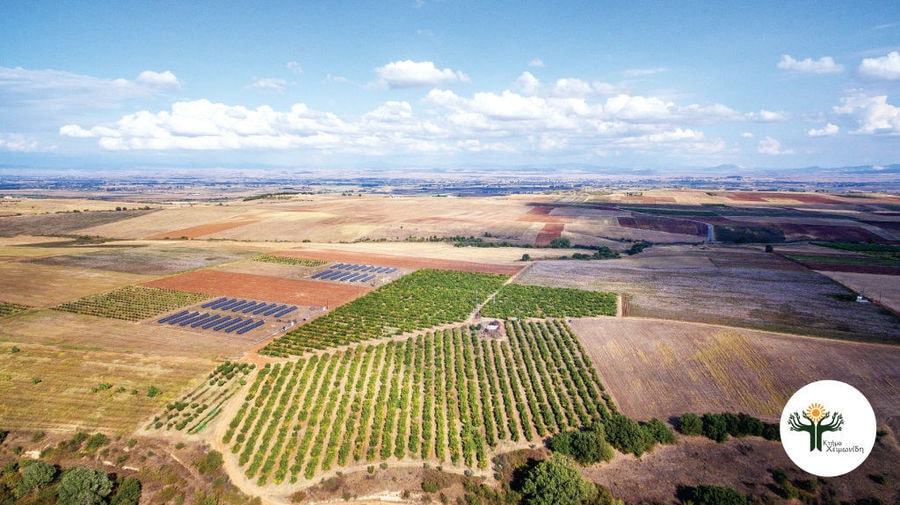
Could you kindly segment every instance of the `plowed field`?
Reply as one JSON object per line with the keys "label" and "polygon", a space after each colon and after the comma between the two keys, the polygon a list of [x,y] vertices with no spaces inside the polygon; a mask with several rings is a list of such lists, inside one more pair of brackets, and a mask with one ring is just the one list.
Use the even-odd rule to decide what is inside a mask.
{"label": "plowed field", "polygon": [[525,265],[508,265],[468,262],[466,261],[437,259],[433,258],[410,257],[368,253],[340,251],[306,250],[289,250],[278,252],[276,255],[300,258],[339,262],[346,262],[402,268],[416,269],[427,268],[512,275],[523,269]]}
{"label": "plowed field", "polygon": [[146,283],[147,286],[202,293],[218,296],[238,297],[308,306],[337,306],[366,294],[370,289],[365,287],[296,279],[286,279],[259,275],[212,270],[199,270]]}

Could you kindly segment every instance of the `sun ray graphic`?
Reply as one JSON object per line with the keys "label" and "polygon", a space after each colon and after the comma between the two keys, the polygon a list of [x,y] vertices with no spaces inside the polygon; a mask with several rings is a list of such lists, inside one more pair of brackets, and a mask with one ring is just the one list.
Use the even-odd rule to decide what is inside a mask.
{"label": "sun ray graphic", "polygon": [[822,404],[818,403],[812,403],[807,407],[805,411],[806,417],[814,423],[816,423],[822,419],[826,416],[827,412],[825,408]]}

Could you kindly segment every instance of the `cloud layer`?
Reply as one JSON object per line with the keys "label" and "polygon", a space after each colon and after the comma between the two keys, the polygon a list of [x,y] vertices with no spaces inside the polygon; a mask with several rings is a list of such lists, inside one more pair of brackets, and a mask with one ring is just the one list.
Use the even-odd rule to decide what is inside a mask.
{"label": "cloud layer", "polygon": [[781,69],[786,70],[806,73],[823,74],[839,73],[843,71],[844,67],[840,64],[836,64],[833,58],[829,56],[825,56],[817,60],[812,60],[810,57],[799,61],[787,54],[784,54],[776,66]]}

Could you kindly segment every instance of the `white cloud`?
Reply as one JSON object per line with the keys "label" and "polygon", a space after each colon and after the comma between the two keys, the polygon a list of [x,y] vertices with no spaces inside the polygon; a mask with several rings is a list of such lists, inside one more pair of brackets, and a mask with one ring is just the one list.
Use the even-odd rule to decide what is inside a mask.
{"label": "white cloud", "polygon": [[287,70],[295,74],[301,74],[303,73],[303,69],[301,65],[297,62],[295,61],[291,61],[285,64]]}
{"label": "white cloud", "polygon": [[814,137],[827,136],[832,136],[837,135],[840,129],[838,126],[831,123],[827,123],[825,127],[821,129],[810,129],[807,134]]}
{"label": "white cloud", "polygon": [[528,62],[528,66],[536,68],[540,68],[545,66],[544,62],[539,58],[534,58]]}
{"label": "white cloud", "polygon": [[900,79],[900,52],[893,51],[884,56],[876,58],[869,58],[863,59],[859,67],[859,72],[867,77],[890,80],[895,80]]}
{"label": "white cloud", "polygon": [[749,132],[743,132],[741,135],[742,138],[753,138],[755,137],[753,133]]}
{"label": "white cloud", "polygon": [[856,119],[860,127],[852,133],[875,134],[881,133],[892,134],[900,134],[900,108],[887,103],[887,96],[869,96],[862,94],[858,94],[842,98],[842,105],[833,108],[836,113],[850,115]]}
{"label": "white cloud", "polygon": [[347,78],[343,76],[336,76],[329,73],[329,74],[326,75],[326,82],[341,83],[345,83],[349,82]]}
{"label": "white cloud", "polygon": [[770,155],[774,156],[786,154],[792,154],[793,150],[783,150],[780,142],[777,139],[767,136],[761,140],[760,140],[757,151],[762,154]]}
{"label": "white cloud", "polygon": [[276,78],[257,78],[250,86],[250,87],[261,91],[282,94],[287,86],[287,80]]}
{"label": "white cloud", "polygon": [[180,88],[181,84],[177,77],[171,71],[167,70],[162,73],[148,70],[140,73],[136,81],[145,85],[162,88]]}
{"label": "white cloud", "polygon": [[566,98],[584,98],[593,94],[594,90],[591,84],[580,79],[574,78],[564,78],[558,79],[550,91],[551,96]]}
{"label": "white cloud", "polygon": [[675,108],[675,104],[671,102],[666,102],[659,98],[655,97],[632,96],[624,94],[620,94],[607,99],[604,108],[607,114],[620,119],[635,120],[658,119],[666,118],[672,115]]}
{"label": "white cloud", "polygon": [[635,69],[625,70],[623,73],[624,76],[630,78],[647,76],[665,72],[669,69],[665,67],[656,67],[654,68]]}
{"label": "white cloud", "polygon": [[778,69],[807,73],[823,74],[838,73],[843,71],[844,67],[840,64],[836,64],[833,58],[829,56],[825,56],[817,60],[812,60],[810,57],[803,60],[797,60],[785,53],[777,65]]}
{"label": "white cloud", "polygon": [[777,122],[787,120],[786,114],[782,111],[771,111],[762,109],[758,112],[751,112],[744,115],[749,120],[763,122]]}
{"label": "white cloud", "polygon": [[40,150],[38,141],[20,134],[4,134],[0,133],[0,151],[25,152],[32,152]]}
{"label": "white cloud", "polygon": [[379,77],[379,84],[392,89],[396,89],[438,85],[442,83],[457,81],[469,82],[468,76],[460,71],[455,71],[448,68],[438,69],[432,61],[417,62],[409,60],[404,60],[389,63],[375,70]]}
{"label": "white cloud", "polygon": [[540,81],[532,74],[526,71],[519,76],[515,82],[515,87],[521,91],[524,95],[533,95],[537,93],[541,86]]}

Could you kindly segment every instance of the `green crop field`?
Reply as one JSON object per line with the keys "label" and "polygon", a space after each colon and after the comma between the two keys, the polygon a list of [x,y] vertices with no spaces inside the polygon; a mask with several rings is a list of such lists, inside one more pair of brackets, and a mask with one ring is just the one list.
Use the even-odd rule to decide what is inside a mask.
{"label": "green crop field", "polygon": [[329,263],[325,261],[310,259],[289,257],[274,255],[261,255],[253,258],[254,261],[271,263],[291,265],[313,267],[319,266]]}
{"label": "green crop field", "polygon": [[79,314],[83,314],[134,321],[138,321],[155,316],[180,307],[197,303],[207,298],[207,295],[180,291],[139,286],[127,286],[110,292],[88,296],[58,305],[55,309]]}
{"label": "green crop field", "polygon": [[521,318],[534,317],[583,317],[603,315],[612,316],[616,314],[617,296],[613,293],[597,292],[566,288],[553,288],[540,286],[511,284],[506,286],[489,302],[481,310],[481,316],[502,318],[515,317]]}
{"label": "green crop field", "polygon": [[320,349],[432,327],[448,323],[463,321],[487,297],[501,287],[507,276],[500,275],[453,271],[424,269],[417,271],[379,288],[363,297],[337,308],[328,314],[303,325],[266,346],[260,353],[276,356],[298,355],[309,349]]}
{"label": "green crop field", "polygon": [[507,324],[508,342],[481,337],[476,327],[466,326],[432,332],[402,341],[357,346],[284,363],[268,364],[260,369],[224,437],[248,478],[255,478],[259,485],[314,478],[320,473],[336,467],[409,458],[448,463],[458,467],[487,468],[494,447],[502,441],[533,443],[548,435],[608,417],[611,406],[589,360],[567,324],[558,320],[535,322],[512,321]]}

